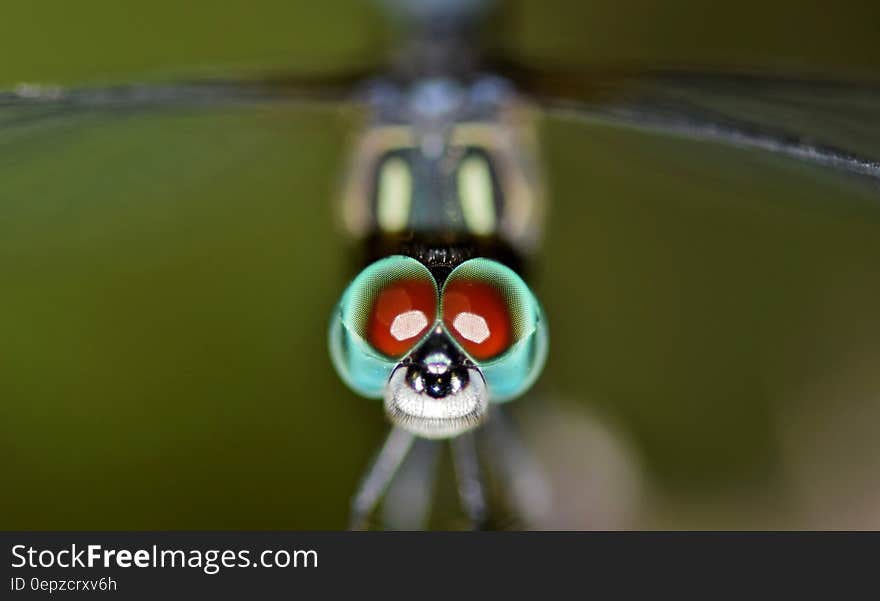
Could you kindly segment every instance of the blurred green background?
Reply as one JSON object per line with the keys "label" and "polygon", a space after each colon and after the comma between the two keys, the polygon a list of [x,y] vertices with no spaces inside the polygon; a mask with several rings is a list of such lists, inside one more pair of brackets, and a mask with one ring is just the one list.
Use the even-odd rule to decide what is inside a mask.
{"label": "blurred green background", "polygon": [[[325,350],[326,318],[351,273],[352,249],[335,225],[334,201],[357,115],[317,109],[266,106],[111,116],[92,114],[0,131],[0,529],[342,528],[350,494],[386,428],[379,403],[357,399],[335,378]],[[874,429],[880,419],[880,206],[876,189],[759,153],[547,118],[540,125],[553,206],[535,288],[549,313],[552,338],[550,363],[534,395],[519,407],[524,430],[556,484],[558,509],[542,527],[880,528],[880,447]],[[51,0],[6,5],[0,27],[0,86],[29,81],[71,84],[163,79],[187,74],[254,73],[284,69],[326,73],[380,61],[394,33],[372,3],[358,1],[120,2]],[[496,48],[523,60],[581,65],[678,64],[874,76],[880,66],[880,7],[875,3],[526,1],[511,3],[494,33]]]}

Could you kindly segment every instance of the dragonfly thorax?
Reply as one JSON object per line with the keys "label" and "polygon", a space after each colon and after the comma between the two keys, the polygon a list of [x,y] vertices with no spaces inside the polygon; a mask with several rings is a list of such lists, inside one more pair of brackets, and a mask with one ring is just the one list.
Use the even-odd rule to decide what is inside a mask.
{"label": "dragonfly thorax", "polygon": [[496,239],[526,255],[536,243],[542,223],[543,207],[540,179],[537,172],[532,125],[526,108],[504,80],[487,76],[465,83],[443,78],[423,80],[404,86],[386,82],[372,83],[365,92],[372,110],[372,119],[358,137],[348,173],[343,212],[346,227],[355,238],[382,237],[426,237]]}

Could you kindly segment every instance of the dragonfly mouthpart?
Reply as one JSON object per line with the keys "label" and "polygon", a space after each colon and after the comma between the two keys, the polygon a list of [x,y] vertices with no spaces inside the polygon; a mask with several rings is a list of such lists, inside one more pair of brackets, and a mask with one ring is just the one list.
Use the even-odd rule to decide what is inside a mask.
{"label": "dragonfly mouthpart", "polygon": [[385,391],[385,410],[392,422],[418,436],[435,439],[453,437],[481,424],[488,413],[488,393],[484,379],[479,369],[473,366],[444,333],[437,332],[433,334],[409,357],[396,367],[391,376]]}

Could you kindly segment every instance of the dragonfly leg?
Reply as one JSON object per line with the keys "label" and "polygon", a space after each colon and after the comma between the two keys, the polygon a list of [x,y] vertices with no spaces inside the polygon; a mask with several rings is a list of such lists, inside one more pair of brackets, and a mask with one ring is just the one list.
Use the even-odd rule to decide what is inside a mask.
{"label": "dragonfly leg", "polygon": [[543,523],[552,509],[552,492],[541,466],[524,442],[508,410],[497,404],[484,429],[486,438],[490,448],[488,455],[493,472],[497,474],[516,514],[529,526]]}
{"label": "dragonfly leg", "polygon": [[452,439],[451,444],[454,468],[458,485],[458,490],[462,505],[471,523],[473,529],[478,530],[485,526],[488,518],[488,507],[486,497],[486,488],[480,467],[475,438],[473,432],[469,432]]}
{"label": "dragonfly leg", "polygon": [[382,498],[389,485],[412,447],[414,440],[414,435],[399,428],[393,427],[386,440],[360,484],[359,488],[352,501],[349,527],[352,531],[365,529],[369,517]]}
{"label": "dragonfly leg", "polygon": [[436,441],[424,439],[416,439],[410,452],[390,486],[383,501],[382,514],[384,527],[393,530],[421,530],[426,528],[431,510],[440,444]]}

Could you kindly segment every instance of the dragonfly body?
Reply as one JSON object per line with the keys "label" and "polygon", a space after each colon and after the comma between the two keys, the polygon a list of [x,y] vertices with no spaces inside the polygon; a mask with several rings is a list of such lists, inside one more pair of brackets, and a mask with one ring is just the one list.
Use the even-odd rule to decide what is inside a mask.
{"label": "dragonfly body", "polygon": [[[331,318],[329,341],[334,364],[347,385],[365,397],[383,398],[385,411],[394,428],[354,500],[352,527],[361,527],[409,453],[414,437],[452,440],[462,502],[475,525],[487,517],[477,450],[470,432],[489,418],[491,406],[520,397],[539,376],[547,353],[547,326],[540,307],[520,273],[539,243],[545,210],[530,108],[507,79],[475,71],[471,45],[464,43],[467,21],[454,18],[418,28],[404,61],[398,61],[395,77],[370,81],[362,93],[369,111],[368,123],[355,142],[341,212],[347,231],[364,245],[366,267],[352,282]],[[423,486],[431,476],[422,474]]]}

